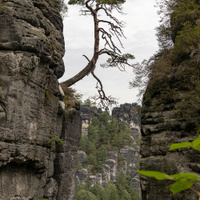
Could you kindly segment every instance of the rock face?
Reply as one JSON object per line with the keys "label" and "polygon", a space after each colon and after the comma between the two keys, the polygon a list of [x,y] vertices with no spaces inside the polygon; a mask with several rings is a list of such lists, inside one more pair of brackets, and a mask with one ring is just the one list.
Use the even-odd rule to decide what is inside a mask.
{"label": "rock face", "polygon": [[[65,111],[63,105],[63,95],[59,88],[59,84],[57,80],[64,72],[64,66],[62,60],[64,53],[64,43],[62,31],[62,19],[57,8],[53,4],[54,1],[38,0],[0,0],[0,107],[0,199],[5,200],[28,200],[30,199],[37,200],[45,198],[49,200],[72,200],[74,189],[74,177],[76,164],[74,158],[76,153],[80,132],[81,125],[79,112],[74,109]],[[56,144],[59,138],[63,139],[64,144],[60,146]]]}
{"label": "rock face", "polygon": [[[197,151],[185,149],[169,152],[170,145],[174,143],[190,141],[194,140],[198,136],[193,132],[191,131],[192,127],[190,122],[189,124],[184,117],[180,117],[183,110],[175,109],[180,101],[181,100],[177,98],[177,102],[171,103],[163,104],[156,108],[151,104],[150,106],[145,103],[143,104],[142,113],[142,132],[141,153],[142,157],[141,162],[141,170],[150,170],[162,172],[170,174],[175,174],[183,172],[192,172],[199,173],[200,171],[199,165],[200,159],[199,154]],[[171,183],[164,181],[158,181],[142,177],[141,179],[142,193],[143,200],[159,199],[160,200],[180,200],[184,199],[189,200],[195,200],[197,199],[196,195],[189,191],[183,192],[173,195],[172,194],[167,187]],[[158,96],[151,99],[152,102],[160,99]],[[150,91],[150,87],[145,94],[146,96]],[[177,97],[182,93],[177,93]]]}
{"label": "rock face", "polygon": [[[164,38],[163,42],[174,42],[173,48],[161,50],[150,67],[151,71],[150,78],[147,89],[144,95],[141,120],[142,121],[141,166],[141,170],[150,170],[164,172],[169,174],[186,173],[196,173],[199,177],[200,173],[200,156],[199,151],[188,148],[180,149],[169,151],[170,145],[174,143],[186,142],[190,142],[199,136],[200,118],[199,119],[200,109],[200,78],[200,45],[199,47],[200,37],[199,33],[200,27],[200,13],[196,11],[200,9],[199,1],[173,1],[174,5],[170,7],[170,2],[164,9],[168,10],[170,25],[166,30],[162,29],[163,24],[158,28],[163,30],[158,33],[161,40]],[[156,181],[153,179],[149,179],[142,177],[141,180],[143,200],[152,200],[156,199],[163,200],[196,200],[200,196],[189,190],[183,191],[173,196],[166,186],[173,183],[164,181]],[[166,40],[166,35],[161,34],[167,30],[169,30],[172,41]],[[200,182],[193,187],[199,192],[199,188]]]}
{"label": "rock face", "polygon": [[[199,63],[199,54],[193,55],[189,55],[186,57],[178,58],[180,59],[178,63],[172,59],[176,52],[170,52],[171,50],[163,54],[157,61],[158,63],[152,72],[152,79],[151,79],[144,95],[141,120],[142,122],[142,132],[141,153],[142,157],[141,162],[141,170],[150,170],[173,174],[191,172],[200,173],[200,159],[199,152],[188,148],[175,150],[169,152],[170,145],[174,143],[193,141],[199,134],[198,129],[200,122],[199,117],[200,103],[199,88]],[[153,179],[149,179],[142,177],[141,180],[143,200],[150,200],[154,199],[165,200],[197,200],[197,195],[189,190],[173,195],[172,194],[167,187],[171,183],[164,181],[157,181]],[[170,65],[163,67],[163,63],[170,63]]]}
{"label": "rock face", "polygon": [[122,105],[119,106],[121,107],[115,107],[112,111],[112,116],[119,120],[127,122],[127,123],[130,127],[132,129],[133,137],[136,138],[140,137],[141,135],[139,129],[140,131],[141,121],[141,109],[136,103],[130,104],[126,103]]}
{"label": "rock face", "polygon": [[[182,118],[180,118],[180,110],[170,109],[168,108],[172,105],[168,104],[163,105],[163,110],[155,109],[150,110],[152,108],[144,104],[142,115],[142,132],[141,153],[142,157],[141,162],[141,170],[149,170],[162,172],[170,174],[175,174],[183,172],[192,172],[199,173],[200,171],[199,165],[200,159],[198,152],[193,150],[183,149],[182,150],[169,152],[170,145],[174,143],[180,142],[191,141],[196,138],[190,131],[187,127],[187,122]],[[164,181],[158,181],[142,177],[141,179],[142,193],[143,200],[159,199],[160,200],[180,200],[184,199],[189,200],[197,200],[196,195],[189,191],[179,193],[173,196],[167,187],[171,183]]]}
{"label": "rock face", "polygon": [[[90,175],[88,167],[86,163],[87,156],[85,152],[81,151],[78,152],[77,157],[78,162],[80,162],[83,168],[77,172],[77,176],[76,177],[77,183],[81,182],[85,182],[89,178],[91,184],[93,185],[96,183],[101,184],[99,185],[104,186],[109,182],[116,183],[117,175],[122,171],[126,172],[129,168],[131,179],[132,179],[132,183],[135,189],[140,193],[140,181],[139,177],[135,172],[138,168],[139,160],[140,156],[139,152],[140,132],[140,107],[135,104],[124,104],[113,109],[112,114],[117,120],[123,120],[127,122],[130,126],[132,130],[132,139],[135,145],[133,147],[127,146],[123,148],[118,152],[113,151],[109,153],[107,159],[103,165],[100,173],[94,175]],[[84,134],[87,135],[87,128],[93,116],[99,117],[97,116],[102,112],[94,108],[90,108],[90,106],[85,106],[81,108],[82,122],[85,126],[84,131],[82,128]],[[119,164],[119,158],[123,158],[124,160],[122,165]]]}
{"label": "rock face", "polygon": [[92,118],[94,117],[98,117],[102,112],[102,110],[100,109],[95,108],[97,107],[92,107],[89,105],[81,105],[80,110],[81,115],[82,119],[82,130],[81,134],[86,135],[88,135],[88,127],[91,122]]}

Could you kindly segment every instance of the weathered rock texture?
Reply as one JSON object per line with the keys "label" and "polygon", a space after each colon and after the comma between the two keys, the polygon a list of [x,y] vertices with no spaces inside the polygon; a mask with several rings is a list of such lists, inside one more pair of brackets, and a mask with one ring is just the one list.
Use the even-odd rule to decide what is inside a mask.
{"label": "weathered rock texture", "polygon": [[[62,60],[64,53],[64,43],[62,31],[62,19],[57,8],[51,3],[54,1],[40,0],[0,0],[0,199],[3,200],[37,200],[45,198],[49,200],[64,200],[73,199],[75,164],[74,160],[81,126],[79,112],[74,109],[65,113],[62,101],[63,97],[59,88],[59,84],[57,78],[61,77],[64,72],[64,68]],[[50,135],[53,135],[57,138],[62,138],[65,143],[61,146],[56,146],[56,139],[50,139]]]}
{"label": "weathered rock texture", "polygon": [[[200,120],[199,116],[200,112],[200,61],[200,37],[199,33],[200,27],[200,6],[199,1],[173,1],[176,5],[167,8],[170,14],[170,28],[168,29],[174,44],[173,48],[160,51],[151,66],[152,69],[148,86],[143,98],[142,117],[142,121],[141,170],[151,170],[163,172],[170,174],[193,172],[200,176],[200,156],[199,151],[193,150],[189,148],[175,150],[169,152],[169,148],[172,143],[185,142],[193,141],[199,134]],[[166,186],[172,183],[164,181],[160,182],[153,179],[141,178],[143,200],[194,200],[198,199],[198,195],[190,190],[184,191],[177,194],[173,195]],[[169,42],[165,35],[160,32],[164,32],[161,25],[159,36],[164,38],[163,42]],[[194,187],[199,192],[199,184]]]}
{"label": "weathered rock texture", "polygon": [[[175,52],[172,53],[172,49],[164,53],[157,62],[157,64],[152,72],[152,78],[151,78],[145,94],[144,95],[142,111],[142,134],[141,153],[142,157],[141,162],[141,170],[150,170],[164,172],[170,174],[191,172],[200,173],[200,155],[198,151],[187,149],[182,149],[169,152],[170,145],[174,143],[190,141],[194,140],[198,135],[198,128],[200,123],[199,116],[200,107],[199,84],[199,63],[199,53],[182,57],[179,56],[179,61],[173,59]],[[142,177],[141,180],[143,200],[153,200],[157,199],[162,200],[197,200],[197,195],[189,190],[173,195],[172,194],[167,187],[171,183],[164,181],[157,181],[153,179],[149,179]]]}
{"label": "weathered rock texture", "polygon": [[80,110],[81,115],[82,119],[82,130],[81,134],[85,135],[86,137],[88,134],[88,127],[91,122],[92,118],[94,117],[98,117],[102,112],[103,111],[99,108],[98,110],[96,107],[93,107],[89,105],[81,105]]}
{"label": "weathered rock texture", "polygon": [[[122,171],[126,172],[129,168],[131,179],[132,177],[132,183],[135,189],[140,193],[140,182],[138,174],[134,171],[138,169],[139,160],[140,156],[139,152],[140,138],[140,107],[135,104],[124,104],[113,109],[112,114],[117,120],[124,120],[131,127],[132,131],[132,140],[135,142],[133,146],[134,147],[126,146],[118,152],[113,151],[109,153],[107,159],[103,165],[100,173],[91,176],[86,163],[87,156],[85,152],[79,151],[77,155],[77,160],[82,164],[83,168],[77,172],[76,180],[77,178],[77,183],[81,182],[85,182],[89,178],[92,185],[96,183],[101,184],[99,185],[104,186],[109,182],[116,183],[117,175]],[[85,135],[87,135],[87,128],[91,121],[92,117],[97,116],[102,112],[96,109],[89,106],[81,106],[82,123],[84,125],[82,130]],[[120,156],[124,158],[124,162],[123,166],[120,166],[118,161]]]}
{"label": "weathered rock texture", "polygon": [[112,116],[121,121],[123,120],[124,121],[129,125],[132,130],[133,136],[135,138],[139,138],[141,135],[140,131],[141,121],[141,107],[134,103],[132,104],[124,103],[126,104],[121,105],[118,107],[113,108],[112,112]]}
{"label": "weathered rock texture", "polygon": [[[198,152],[196,151],[185,149],[169,152],[170,145],[174,143],[181,142],[191,141],[196,138],[195,133],[190,132],[190,123],[188,123],[184,117],[180,117],[182,112],[182,111],[175,108],[179,101],[177,98],[177,102],[171,103],[163,104],[156,108],[151,105],[150,106],[145,103],[143,104],[142,115],[142,134],[141,153],[142,157],[141,162],[141,170],[150,170],[162,172],[170,174],[174,174],[184,172],[191,172],[200,173],[200,157]],[[189,191],[179,193],[173,196],[167,187],[167,186],[172,183],[164,181],[159,181],[142,177],[141,180],[142,190],[142,194],[143,200],[150,200],[154,199],[165,200],[197,200],[196,194]],[[155,100],[159,100],[160,96],[156,96],[151,99],[152,103]],[[179,91],[177,93],[177,97],[184,94]],[[149,91],[149,89],[147,89],[146,96]]]}
{"label": "weathered rock texture", "polygon": [[[143,103],[142,114],[142,132],[141,153],[142,157],[141,162],[141,170],[150,170],[173,174],[184,172],[191,172],[200,173],[200,157],[197,151],[189,149],[183,149],[169,152],[170,145],[174,143],[190,141],[194,140],[197,136],[196,132],[193,128],[197,122],[191,115],[190,121],[182,114],[190,115],[191,113],[186,109],[179,108],[179,104],[183,102],[182,100],[188,91],[178,91],[172,95],[172,91],[167,91],[166,88],[163,88],[166,82],[162,84],[159,82],[160,90],[162,85],[163,93],[158,92],[156,96],[151,96],[150,100],[147,100],[147,96],[153,91],[153,88],[149,87],[146,92]],[[173,196],[167,187],[171,183],[164,181],[159,181],[142,177],[141,180],[143,200],[150,200],[154,199],[165,200],[197,200],[196,194],[189,191],[179,193]],[[162,94],[168,96],[172,101],[161,103]],[[159,105],[154,106],[154,102],[160,102]]]}

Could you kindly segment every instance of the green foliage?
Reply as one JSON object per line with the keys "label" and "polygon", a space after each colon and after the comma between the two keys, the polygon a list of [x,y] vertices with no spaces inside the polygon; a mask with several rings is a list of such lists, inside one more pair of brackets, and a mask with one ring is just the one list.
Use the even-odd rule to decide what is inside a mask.
{"label": "green foliage", "polygon": [[173,194],[175,194],[184,190],[189,189],[197,182],[200,181],[200,177],[197,176],[193,173],[183,173],[179,174],[171,175],[171,177],[175,182],[169,186],[170,190]]}
{"label": "green foliage", "polygon": [[[96,184],[92,187],[89,186],[87,182],[85,185],[81,183],[77,185],[75,197],[75,200],[80,200],[84,199],[81,196],[81,195],[85,197],[85,199],[90,200],[96,199],[99,200],[140,200],[141,198],[136,191],[135,191],[131,182],[131,178],[129,174],[125,174],[122,172],[118,175],[117,179],[116,184],[113,184],[109,182],[104,188],[102,188],[97,184]],[[84,196],[86,194],[89,196]]]}
{"label": "green foliage", "polygon": [[83,169],[83,167],[81,162],[78,162],[77,169],[77,171],[81,171],[79,170]]}
{"label": "green foliage", "polygon": [[92,106],[96,106],[96,102],[91,100],[92,99],[88,98],[87,99],[83,101],[82,105],[88,105],[94,107]]}
{"label": "green foliage", "polygon": [[50,134],[49,137],[47,145],[55,152],[56,150],[56,144],[60,146],[64,144],[64,140],[59,138],[54,134]]}
{"label": "green foliage", "polygon": [[177,0],[174,2],[176,2],[173,7],[173,11],[171,15],[171,20],[172,38],[174,42],[175,40],[177,35],[179,35],[179,31],[186,26],[183,24],[188,23],[193,26],[196,24],[196,20],[199,19],[200,13],[200,9],[199,11],[200,5],[197,0],[189,0],[191,1],[185,0]]}
{"label": "green foliage", "polygon": [[65,104],[66,109],[67,108],[71,108],[75,107],[76,104],[80,104],[82,103],[82,99],[81,101],[83,95],[79,93],[74,92],[76,91],[70,90],[69,89],[68,93],[65,93],[64,100],[63,100]]}
{"label": "green foliage", "polygon": [[175,47],[174,51],[175,57],[174,59],[179,59],[193,49],[196,48],[199,41],[199,28],[195,27],[200,23],[198,21],[200,17],[200,5],[198,1],[194,0],[163,0],[158,3],[160,8],[160,13],[162,16],[160,25],[157,30],[157,34],[161,49],[168,49],[173,47],[173,42]]}
{"label": "green foliage", "polygon": [[124,165],[125,158],[121,155],[118,155],[118,165],[119,167],[123,167]]}
{"label": "green foliage", "polygon": [[197,49],[200,49],[200,28],[200,24],[195,25],[191,24],[192,23],[188,21],[181,25],[184,27],[179,31],[175,41],[174,50],[174,58],[173,58],[177,63],[177,59],[178,61],[182,58],[186,58],[190,56],[191,53]]}
{"label": "green foliage", "polygon": [[81,190],[76,194],[75,199],[76,200],[97,200],[97,197],[96,199],[95,195],[88,191],[84,190]]}
{"label": "green foliage", "polygon": [[169,186],[170,190],[173,194],[175,194],[184,190],[189,189],[194,185],[194,183],[198,182],[200,181],[200,177],[196,175],[193,173],[183,173],[172,175],[168,175],[168,174],[155,171],[136,171],[140,174],[144,176],[151,177],[152,177],[158,180],[170,180],[175,182]]}
{"label": "green foliage", "polygon": [[[157,179],[158,180],[170,180],[175,182],[169,186],[170,191],[174,194],[183,191],[187,189],[191,189],[194,192],[200,197],[200,193],[195,190],[192,188],[195,183],[200,182],[200,177],[193,173],[181,173],[173,175],[168,175],[168,174],[155,171],[145,171],[139,170],[141,171],[136,171],[141,175]],[[191,147],[196,150],[200,151],[200,136],[191,142],[187,142],[177,143],[171,145],[170,150],[175,150],[175,149]]]}
{"label": "green foliage", "polygon": [[74,97],[77,101],[81,103],[82,101],[83,94],[79,93],[75,92],[77,93],[74,93]]}
{"label": "green foliage", "polygon": [[86,137],[82,135],[80,136],[79,145],[79,150],[83,151],[87,149],[88,141],[87,137]]}
{"label": "green foliage", "polygon": [[200,151],[200,136],[198,137],[193,141],[191,142],[185,142],[172,144],[170,147],[170,151],[173,150],[182,148],[186,148],[190,147],[196,150]]}
{"label": "green foliage", "polygon": [[[94,117],[92,120],[92,122],[88,128],[88,137],[82,136],[81,137],[79,143],[79,150],[85,151],[87,155],[87,165],[91,165],[91,173],[95,173],[99,172],[103,164],[107,157],[108,151],[117,151],[126,145],[132,146],[131,131],[131,129],[124,123],[126,122],[119,122],[111,116],[109,115],[107,111],[105,111],[98,117],[100,118]],[[122,164],[122,158],[118,163]]]}
{"label": "green foliage", "polygon": [[[149,79],[147,92],[145,93],[143,103],[148,110],[161,111],[164,109],[168,109],[172,111],[175,111],[177,120],[183,121],[184,131],[190,133],[190,135],[196,135],[200,129],[200,121],[199,117],[200,109],[200,96],[199,91],[200,87],[199,70],[200,58],[199,54],[200,50],[200,21],[199,23],[200,15],[200,2],[195,0],[162,0],[160,5],[161,11],[164,16],[162,23],[158,29],[158,34],[161,50],[157,57],[154,58],[152,62],[148,63],[145,69]],[[194,174],[182,174],[170,175],[163,173],[151,171],[139,171],[140,174],[150,177],[153,177],[159,180],[170,180],[175,182],[169,186],[170,190],[175,194],[186,189],[190,189],[194,191],[192,187],[196,182],[199,182],[199,177]],[[190,147],[196,150],[200,150],[200,137],[191,142],[184,142],[171,145],[170,150]],[[198,196],[200,196],[199,192],[195,191]]]}
{"label": "green foliage", "polygon": [[[199,75],[199,68],[200,34],[199,35],[200,29],[200,6],[199,1],[193,0],[161,0],[158,4],[160,9],[158,14],[161,14],[161,23],[157,29],[157,35],[159,43],[160,48],[159,52],[147,61],[146,60],[133,66],[134,71],[136,75],[134,80],[130,83],[131,87],[140,87],[141,91],[140,96],[144,93],[148,83],[149,91],[154,91],[154,83],[158,84],[160,89],[165,90],[166,84],[170,91],[167,95],[161,96],[164,98],[158,98],[169,101],[173,101],[173,95],[171,95],[172,88],[181,87],[185,86],[186,90],[193,90],[193,94],[188,96],[188,100],[197,98],[199,92],[194,92],[195,88],[190,88],[188,87],[193,86],[192,81],[197,80],[199,80],[198,73]],[[160,105],[166,102],[154,102],[154,107],[158,107]],[[151,94],[148,94],[147,98],[152,100]],[[196,100],[191,105],[197,105],[198,100]],[[178,81],[175,86],[172,82]],[[189,103],[186,107],[190,104],[189,101],[185,101]],[[189,80],[191,76],[192,80]],[[155,91],[158,91],[156,87]],[[186,108],[182,109],[185,110]]]}
{"label": "green foliage", "polygon": [[163,180],[170,179],[170,176],[164,173],[159,172],[155,171],[144,171],[140,170],[142,171],[137,171],[138,173],[144,176],[151,177],[152,177],[158,180]]}
{"label": "green foliage", "polygon": [[56,48],[56,47],[53,43],[51,46],[54,51]]}
{"label": "green foliage", "polygon": [[139,200],[141,199],[137,192],[135,190],[132,185],[131,178],[128,171],[127,172],[126,174],[122,172],[120,172],[117,178],[117,180],[116,184],[120,199],[125,200]]}
{"label": "green foliage", "polygon": [[114,184],[110,183],[109,182],[103,190],[101,195],[102,197],[100,198],[107,200],[118,200],[120,199],[119,196],[117,188]]}
{"label": "green foliage", "polygon": [[129,53],[116,57],[112,57],[107,59],[106,63],[102,64],[101,63],[101,67],[107,68],[108,66],[111,67],[115,67],[119,66],[119,62],[121,64],[120,66],[120,70],[123,70],[121,71],[125,70],[123,63],[124,64],[128,64],[128,61],[136,58],[131,54]]}
{"label": "green foliage", "polygon": [[50,101],[50,97],[49,92],[48,90],[45,90],[45,104],[48,105]]}

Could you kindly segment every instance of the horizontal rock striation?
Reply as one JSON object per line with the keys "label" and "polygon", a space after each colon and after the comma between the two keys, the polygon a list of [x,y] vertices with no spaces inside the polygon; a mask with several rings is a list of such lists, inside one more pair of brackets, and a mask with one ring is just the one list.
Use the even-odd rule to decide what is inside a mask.
{"label": "horizontal rock striation", "polygon": [[[190,142],[199,136],[200,118],[199,119],[200,109],[200,67],[200,45],[199,47],[200,37],[199,33],[200,27],[200,11],[199,13],[200,6],[199,1],[170,1],[165,8],[168,14],[170,23],[166,26],[164,22],[158,29],[158,35],[161,47],[160,51],[156,56],[149,69],[151,68],[150,79],[143,99],[142,116],[142,134],[141,153],[142,157],[141,162],[141,170],[150,170],[164,172],[169,174],[184,173],[196,173],[199,177],[200,171],[200,156],[199,151],[188,148],[180,149],[169,152],[170,145],[173,143],[186,142]],[[190,190],[180,192],[175,195],[172,194],[167,187],[172,182],[160,181],[156,181],[153,179],[149,179],[142,177],[141,180],[143,200],[150,200],[154,199],[165,200],[197,200],[199,196]],[[199,192],[199,183],[193,187]],[[174,43],[172,48],[168,44]],[[171,48],[165,48],[166,45]]]}
{"label": "horizontal rock striation", "polygon": [[[0,199],[5,200],[11,199],[14,200],[37,200],[41,199],[58,200],[69,199],[73,200],[73,186],[75,169],[74,155],[75,157],[80,131],[80,118],[79,113],[76,109],[71,109],[70,113],[66,113],[63,106],[63,95],[59,87],[58,78],[62,76],[64,72],[64,67],[62,59],[64,52],[64,41],[62,31],[63,28],[62,21],[58,8],[53,4],[54,0],[0,0],[0,178]],[[61,147],[56,143],[59,138],[63,139],[64,143]]]}
{"label": "horizontal rock striation", "polygon": [[[151,79],[144,95],[141,119],[142,127],[141,158],[141,170],[150,170],[163,172],[171,174],[191,172],[200,173],[200,159],[199,152],[195,150],[191,150],[190,148],[169,151],[171,144],[182,142],[191,142],[199,135],[198,128],[200,123],[199,116],[199,94],[196,90],[199,86],[198,76],[199,78],[199,59],[193,57],[175,67],[171,67],[167,73],[163,75],[162,79],[156,80]],[[170,183],[163,181],[158,181],[142,177],[141,181],[143,196],[143,200],[159,199],[160,200],[170,200],[174,199],[179,200],[185,199],[186,200],[197,200],[197,195],[189,190],[173,195],[167,187]],[[156,71],[151,72],[156,74],[161,72],[154,70]]]}

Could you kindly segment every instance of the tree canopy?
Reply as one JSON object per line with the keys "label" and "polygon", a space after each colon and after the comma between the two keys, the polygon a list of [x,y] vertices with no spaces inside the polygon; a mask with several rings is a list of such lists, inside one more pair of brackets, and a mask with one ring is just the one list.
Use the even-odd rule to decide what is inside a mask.
{"label": "tree canopy", "polygon": [[141,198],[136,190],[135,190],[131,181],[131,178],[128,172],[127,173],[121,172],[120,172],[118,176],[115,184],[108,182],[106,186],[103,188],[96,184],[92,187],[89,186],[91,185],[87,183],[85,184],[81,184],[83,183],[78,184],[76,189],[75,200],[123,200],[141,200]]}
{"label": "tree canopy", "polygon": [[132,146],[133,145],[133,141],[131,138],[131,130],[126,124],[124,121],[117,121],[116,119],[109,115],[107,111],[103,111],[98,118],[96,117],[93,118],[91,123],[88,128],[88,137],[82,135],[80,140],[79,143],[79,150],[85,151],[87,155],[87,164],[91,166],[91,173],[96,173],[100,171],[103,163],[104,163],[107,158],[108,152],[109,151],[118,151],[126,145]]}

